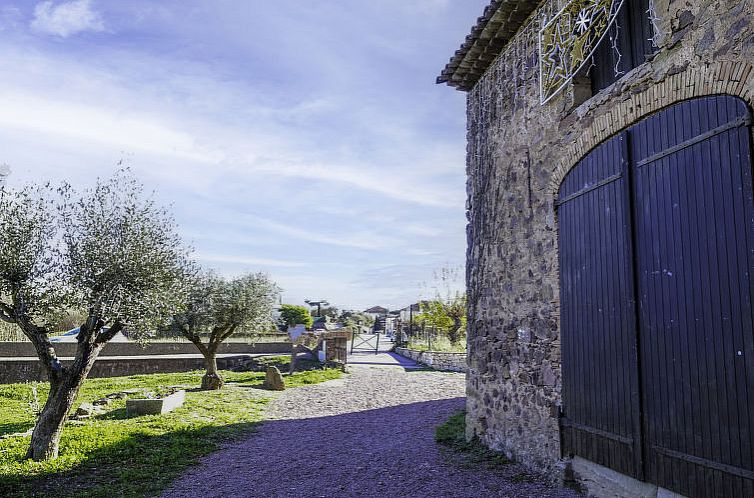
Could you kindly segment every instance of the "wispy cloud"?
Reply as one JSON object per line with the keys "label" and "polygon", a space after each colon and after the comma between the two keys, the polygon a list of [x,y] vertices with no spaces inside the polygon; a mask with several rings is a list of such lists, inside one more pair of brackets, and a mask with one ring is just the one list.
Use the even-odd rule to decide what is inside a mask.
{"label": "wispy cloud", "polygon": [[56,5],[51,1],[43,1],[36,5],[31,26],[35,31],[58,36],[63,38],[87,31],[104,31],[105,27],[102,17],[92,9],[91,0],[74,0]]}
{"label": "wispy cloud", "polygon": [[[347,165],[308,163],[302,160],[294,162],[266,161],[262,164],[253,162],[247,163],[251,171],[292,177],[312,179],[345,184],[364,190],[380,194],[385,197],[405,202],[438,207],[457,207],[463,205],[463,197],[461,193],[436,184],[426,183],[422,185],[419,178],[414,177],[414,182],[399,177],[371,172],[366,165]],[[405,176],[411,178],[410,173]]]}
{"label": "wispy cloud", "polygon": [[295,261],[261,258],[238,256],[221,254],[197,253],[192,256],[200,262],[205,262],[231,264],[238,264],[246,266],[276,267],[293,268],[307,267],[307,263]]}
{"label": "wispy cloud", "polygon": [[258,229],[269,230],[287,237],[326,245],[339,246],[374,251],[380,250],[398,243],[397,239],[387,236],[376,238],[367,230],[354,229],[346,233],[334,233],[330,234],[318,231],[315,225],[304,228],[257,216],[246,216],[244,220]]}
{"label": "wispy cloud", "polygon": [[0,97],[6,104],[0,110],[0,126],[11,128],[19,128],[38,133],[57,135],[79,142],[84,141],[93,142],[123,150],[173,156],[178,158],[207,162],[217,162],[217,157],[199,150],[192,136],[174,128],[154,116],[125,111],[115,112],[104,107],[96,106],[33,95],[24,92],[0,90]]}

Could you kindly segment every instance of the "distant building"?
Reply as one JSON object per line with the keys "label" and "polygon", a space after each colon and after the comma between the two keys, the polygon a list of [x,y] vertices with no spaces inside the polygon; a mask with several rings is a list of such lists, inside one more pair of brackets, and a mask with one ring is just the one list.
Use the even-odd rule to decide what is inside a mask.
{"label": "distant building", "polygon": [[415,303],[401,309],[398,311],[401,322],[407,324],[413,319],[415,319],[420,312],[420,303]]}
{"label": "distant building", "polygon": [[375,320],[388,314],[389,310],[380,306],[374,306],[364,311],[365,314],[371,316]]}

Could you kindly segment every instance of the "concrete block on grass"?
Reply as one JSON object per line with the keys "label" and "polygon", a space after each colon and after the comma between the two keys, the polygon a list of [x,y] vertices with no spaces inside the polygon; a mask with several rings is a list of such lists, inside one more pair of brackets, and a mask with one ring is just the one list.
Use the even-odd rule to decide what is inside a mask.
{"label": "concrete block on grass", "polygon": [[126,406],[127,416],[154,415],[167,413],[183,405],[185,400],[185,390],[180,390],[166,397],[157,399],[127,399]]}

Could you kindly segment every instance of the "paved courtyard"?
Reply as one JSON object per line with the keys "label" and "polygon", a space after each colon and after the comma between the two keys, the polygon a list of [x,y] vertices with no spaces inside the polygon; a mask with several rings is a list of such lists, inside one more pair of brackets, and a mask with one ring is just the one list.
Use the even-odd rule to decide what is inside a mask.
{"label": "paved courtyard", "polygon": [[257,433],[227,446],[203,459],[200,464],[181,477],[162,495],[167,498],[208,496],[213,497],[490,497],[542,497],[579,496],[568,490],[554,489],[537,482],[520,482],[521,470],[514,464],[495,469],[460,465],[441,450],[434,441],[434,428],[464,406],[465,379],[463,374],[417,370],[415,364],[396,355],[363,353],[349,357],[351,374],[341,379],[311,386],[288,390],[278,394],[268,407],[268,419]]}

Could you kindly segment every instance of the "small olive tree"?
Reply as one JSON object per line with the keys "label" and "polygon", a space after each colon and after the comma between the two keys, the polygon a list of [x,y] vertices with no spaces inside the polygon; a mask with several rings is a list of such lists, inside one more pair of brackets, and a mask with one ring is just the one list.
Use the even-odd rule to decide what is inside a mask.
{"label": "small olive tree", "polygon": [[[143,195],[143,188],[128,171],[121,171],[109,180],[97,182],[96,186],[77,195],[68,185],[55,190],[47,186],[29,187],[18,190],[0,188],[0,319],[17,325],[32,343],[50,381],[49,396],[36,422],[27,456],[36,461],[57,458],[63,425],[81,387],[104,345],[118,333],[127,329],[129,336],[137,338],[146,336],[182,304],[187,263],[187,252],[178,236],[176,226],[168,212]],[[73,361],[63,366],[57,358],[54,345],[49,338],[52,327],[50,318],[71,309],[86,310],[77,339],[77,348]]]}
{"label": "small olive tree", "polygon": [[183,311],[173,317],[172,328],[195,344],[205,358],[206,372],[203,377],[201,387],[206,390],[214,390],[222,388],[224,382],[218,371],[216,357],[220,344],[233,335],[253,336],[269,329],[273,321],[272,315],[280,290],[264,273],[247,274],[228,280],[209,272],[203,272],[192,278]]}

